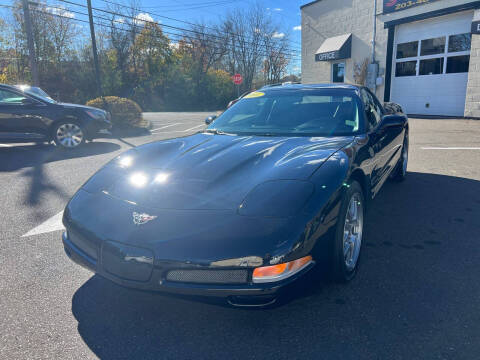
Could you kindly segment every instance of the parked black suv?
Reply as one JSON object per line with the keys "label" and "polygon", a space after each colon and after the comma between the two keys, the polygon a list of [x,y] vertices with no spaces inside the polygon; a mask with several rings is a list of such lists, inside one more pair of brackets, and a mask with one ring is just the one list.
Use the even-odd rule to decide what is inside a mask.
{"label": "parked black suv", "polygon": [[0,143],[25,142],[48,142],[53,141],[58,147],[69,149],[75,148],[81,145],[87,140],[91,140],[98,136],[100,130],[111,130],[110,114],[103,110],[91,107],[73,104],[61,103],[55,101],[39,88],[27,86],[15,86],[0,84]]}

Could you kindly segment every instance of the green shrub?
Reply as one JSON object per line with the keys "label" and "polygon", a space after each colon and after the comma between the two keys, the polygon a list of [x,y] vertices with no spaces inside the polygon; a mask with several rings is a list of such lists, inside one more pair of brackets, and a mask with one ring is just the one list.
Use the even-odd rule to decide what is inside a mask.
{"label": "green shrub", "polygon": [[146,127],[146,122],[143,120],[142,111],[139,105],[135,102],[129,99],[112,96],[105,96],[107,97],[93,99],[87,102],[86,105],[106,110],[111,113],[111,120],[113,125],[119,127],[131,126],[140,127]]}

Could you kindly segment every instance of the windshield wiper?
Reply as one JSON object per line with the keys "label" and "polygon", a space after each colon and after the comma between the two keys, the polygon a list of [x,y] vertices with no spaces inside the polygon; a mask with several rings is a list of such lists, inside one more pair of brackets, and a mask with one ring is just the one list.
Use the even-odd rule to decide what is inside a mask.
{"label": "windshield wiper", "polygon": [[204,132],[211,133],[217,135],[233,135],[233,134],[225,132],[220,130],[214,129],[205,129]]}
{"label": "windshield wiper", "polygon": [[254,135],[257,135],[255,136],[269,137],[282,136],[277,134],[271,133],[258,133]]}

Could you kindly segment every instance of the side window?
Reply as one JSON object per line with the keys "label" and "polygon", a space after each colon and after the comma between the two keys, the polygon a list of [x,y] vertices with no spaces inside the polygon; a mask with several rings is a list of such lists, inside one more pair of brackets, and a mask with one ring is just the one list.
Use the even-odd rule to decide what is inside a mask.
{"label": "side window", "polygon": [[27,98],[26,97],[16,93],[5,90],[0,89],[0,105],[10,105],[14,104],[15,105],[22,104],[22,101]]}
{"label": "side window", "polygon": [[370,130],[376,127],[376,126],[381,120],[382,115],[382,111],[380,107],[373,98],[371,94],[369,94],[365,89],[361,89],[361,96],[362,100],[365,105],[365,112],[368,128]]}

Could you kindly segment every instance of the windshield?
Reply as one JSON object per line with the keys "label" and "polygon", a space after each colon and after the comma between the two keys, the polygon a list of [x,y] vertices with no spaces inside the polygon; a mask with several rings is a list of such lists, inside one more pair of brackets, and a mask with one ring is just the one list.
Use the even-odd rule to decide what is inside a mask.
{"label": "windshield", "polygon": [[40,88],[38,87],[34,87],[26,85],[18,85],[17,87],[25,93],[29,95],[32,95],[36,97],[40,98],[45,101],[51,103],[56,103],[56,101],[51,98],[47,93]]}
{"label": "windshield", "polygon": [[207,130],[219,132],[254,135],[287,136],[335,136],[356,135],[361,129],[358,100],[356,96],[350,91],[334,89],[321,89],[315,90],[256,91],[249,94],[226,111],[209,126]]}

